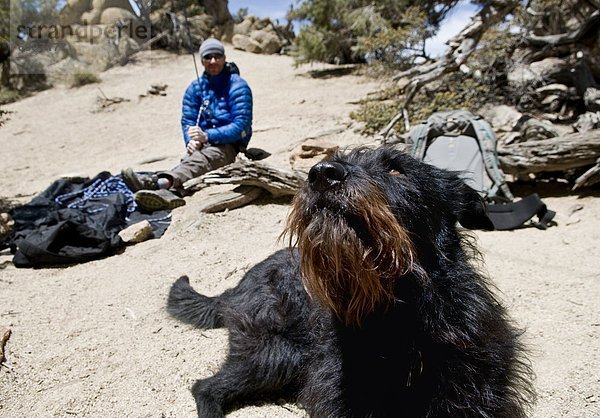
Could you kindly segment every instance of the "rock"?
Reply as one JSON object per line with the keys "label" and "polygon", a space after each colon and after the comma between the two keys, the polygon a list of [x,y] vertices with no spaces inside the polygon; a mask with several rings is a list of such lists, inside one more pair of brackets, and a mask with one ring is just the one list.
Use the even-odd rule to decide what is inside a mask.
{"label": "rock", "polygon": [[99,21],[100,24],[114,24],[118,22],[134,22],[138,20],[136,16],[132,12],[122,8],[116,7],[108,7],[101,13]]}
{"label": "rock", "polygon": [[244,19],[241,23],[237,24],[234,25],[233,31],[233,35],[243,35],[248,36],[250,32],[254,29],[255,21],[257,20],[254,16],[249,16]]}
{"label": "rock", "polygon": [[587,109],[592,112],[596,111],[600,111],[600,89],[590,87],[585,90],[584,96],[584,102]]}
{"label": "rock", "polygon": [[[85,67],[86,71],[96,73],[104,71],[113,66],[121,63],[136,49],[137,43],[127,36],[121,36],[117,45],[115,45],[115,40],[106,36],[87,42],[74,42],[72,45],[76,53],[77,60]],[[94,25],[97,26],[104,26],[102,25]]]}
{"label": "rock", "polygon": [[283,36],[282,37],[268,18],[264,19],[259,19],[253,16],[248,16],[242,22],[234,26],[233,33],[232,42],[235,48],[255,53],[270,54],[279,53],[288,42]]}
{"label": "rock", "polygon": [[247,16],[241,23],[234,25],[233,34],[239,34],[249,36],[252,31],[261,30],[267,26],[272,24],[268,18],[264,19],[260,19],[254,16]]}
{"label": "rock", "polygon": [[518,87],[530,84],[534,82],[541,82],[550,78],[550,76],[564,71],[568,71],[568,65],[565,60],[559,58],[551,57],[528,64],[516,64],[507,74],[507,78],[510,85]]}
{"label": "rock", "polygon": [[319,154],[325,154],[329,157],[331,155],[339,149],[339,146],[335,144],[315,139],[308,139],[301,144],[301,148],[303,155],[307,155],[312,156]]}
{"label": "rock", "polygon": [[232,44],[234,48],[254,53],[261,53],[262,49],[260,45],[255,41],[248,36],[244,35],[237,34],[232,37]]}
{"label": "rock", "polygon": [[81,15],[80,19],[80,23],[87,24],[99,24],[102,13],[106,10],[110,8],[118,8],[123,9],[129,12],[135,16],[132,8],[128,0],[92,0],[91,5],[91,10],[85,12]]}
{"label": "rock", "polygon": [[523,114],[515,109],[514,107],[505,105],[490,105],[486,104],[480,109],[479,114],[492,125],[495,131],[510,132],[516,129],[518,125],[522,120]]}
{"label": "rock", "polygon": [[87,11],[91,9],[91,0],[67,0],[65,7],[60,11],[59,16],[59,21],[61,25],[66,26],[82,23],[80,19],[82,14]]}
{"label": "rock", "polygon": [[600,128],[600,112],[587,112],[579,116],[577,120],[573,125],[574,129],[578,132],[586,132],[595,129]]}
{"label": "rock", "polygon": [[150,89],[147,90],[147,93],[153,95],[157,95],[166,96],[166,94],[165,90],[167,89],[168,85],[166,84],[153,84]]}
{"label": "rock", "polygon": [[119,235],[124,242],[130,244],[138,243],[153,238],[154,236],[151,224],[146,220],[144,220],[128,227],[120,231]]}
{"label": "rock", "polygon": [[283,45],[274,31],[262,30],[251,32],[250,37],[259,44],[264,54],[270,54],[279,53]]}
{"label": "rock", "polygon": [[290,155],[290,163],[293,169],[301,171],[307,171],[314,165],[324,159],[329,157],[339,149],[339,145],[315,139],[309,139],[304,142],[293,150]]}

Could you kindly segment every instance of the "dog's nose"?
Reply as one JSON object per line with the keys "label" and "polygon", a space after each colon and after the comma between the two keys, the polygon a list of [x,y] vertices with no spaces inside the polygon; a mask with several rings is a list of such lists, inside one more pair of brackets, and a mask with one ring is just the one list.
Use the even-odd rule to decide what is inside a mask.
{"label": "dog's nose", "polygon": [[347,176],[347,172],[344,166],[340,163],[327,161],[323,161],[318,163],[311,168],[308,175],[308,180],[311,188],[317,191],[322,191],[344,180]]}

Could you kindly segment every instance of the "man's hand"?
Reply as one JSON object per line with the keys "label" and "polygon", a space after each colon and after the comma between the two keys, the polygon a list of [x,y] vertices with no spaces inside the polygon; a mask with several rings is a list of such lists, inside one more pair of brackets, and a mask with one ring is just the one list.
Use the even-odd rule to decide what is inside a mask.
{"label": "man's hand", "polygon": [[200,150],[202,148],[203,144],[198,141],[192,140],[190,140],[187,145],[187,152],[190,156],[193,152]]}
{"label": "man's hand", "polygon": [[201,130],[199,126],[189,126],[187,129],[188,136],[190,140],[187,145],[187,150],[188,154],[192,154],[192,153],[201,149],[206,142],[208,142],[208,138],[205,132]]}

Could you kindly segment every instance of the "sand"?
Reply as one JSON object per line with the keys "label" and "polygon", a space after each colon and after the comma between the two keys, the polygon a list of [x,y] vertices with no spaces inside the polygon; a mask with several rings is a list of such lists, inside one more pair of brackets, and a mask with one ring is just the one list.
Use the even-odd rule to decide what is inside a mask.
{"label": "sand", "polygon": [[[9,263],[12,257],[7,251],[0,253],[0,327],[11,327],[12,335],[6,347],[8,363],[0,368],[0,417],[189,417],[195,415],[195,405],[189,389],[195,380],[215,373],[227,352],[227,333],[223,330],[200,331],[169,318],[164,307],[170,283],[184,273],[198,290],[212,296],[236,284],[248,268],[285,244],[278,241],[289,207],[289,200],[265,198],[245,207],[218,214],[204,214],[198,210],[211,188],[186,198],[187,205],[173,211],[172,223],[163,237],[127,247],[123,253],[108,258],[62,268],[18,269]],[[532,417],[600,417],[600,358],[598,338],[600,323],[600,203],[598,191],[577,195],[560,186],[537,188],[547,205],[557,212],[557,225],[545,231],[532,228],[506,232],[480,232],[476,234],[489,273],[516,323],[524,329],[536,377],[535,386],[539,398]],[[136,62],[101,73],[102,83],[74,89],[56,87],[9,106],[11,120],[0,130],[0,195],[25,203],[65,172],[93,176],[105,169],[115,174],[128,165],[140,171],[166,169],[177,163],[184,151],[179,125],[181,95],[195,75],[191,56],[158,52],[138,54]],[[317,136],[346,145],[369,141],[356,133],[348,115],[356,106],[356,101],[377,90],[378,82],[354,75],[313,79],[307,73],[316,67],[295,67],[287,56],[260,56],[234,50],[228,45],[228,58],[236,62],[254,91],[255,108],[253,145],[272,153],[267,162],[287,168],[290,150],[307,138]],[[246,407],[231,413],[231,417],[299,417],[307,415],[294,404],[282,403]],[[96,100],[100,95],[128,99],[98,113]],[[152,84],[167,84],[166,96],[145,95]],[[535,189],[516,190],[522,194]],[[336,130],[342,133],[322,135]]]}

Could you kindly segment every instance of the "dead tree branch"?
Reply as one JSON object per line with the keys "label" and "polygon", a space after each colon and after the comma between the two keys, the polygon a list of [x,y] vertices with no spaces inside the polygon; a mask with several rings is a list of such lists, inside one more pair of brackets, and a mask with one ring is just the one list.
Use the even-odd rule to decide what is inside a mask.
{"label": "dead tree branch", "polygon": [[541,46],[555,46],[575,43],[584,36],[591,30],[598,30],[600,22],[600,10],[595,10],[589,17],[577,30],[561,34],[549,35],[542,36],[531,34],[525,37],[525,40],[532,46],[540,47]]}
{"label": "dead tree branch", "polygon": [[599,182],[600,182],[600,158],[596,164],[596,165],[589,169],[575,180],[572,190],[576,190],[584,187],[588,187]]}
{"label": "dead tree branch", "polygon": [[438,79],[443,75],[460,68],[475,50],[483,34],[492,26],[496,24],[517,7],[520,2],[513,0],[503,0],[484,6],[480,11],[460,33],[448,41],[448,48],[444,55],[432,63],[416,67],[396,75],[393,79],[397,80],[403,77],[413,77],[405,88],[405,97],[402,109],[380,133],[384,141],[394,125],[403,117],[406,131],[411,127],[408,117],[408,108],[416,93],[424,86]]}

